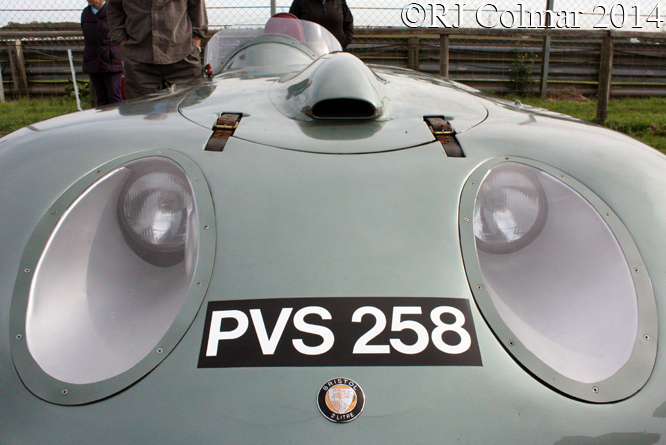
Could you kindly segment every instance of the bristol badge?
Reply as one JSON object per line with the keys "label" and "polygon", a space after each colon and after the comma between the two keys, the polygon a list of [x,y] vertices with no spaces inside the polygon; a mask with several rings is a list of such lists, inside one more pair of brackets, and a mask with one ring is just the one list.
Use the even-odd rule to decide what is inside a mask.
{"label": "bristol badge", "polygon": [[365,402],[365,397],[361,388],[356,382],[346,378],[337,378],[327,381],[320,389],[317,398],[317,404],[320,411],[328,420],[338,423],[344,423],[349,422],[357,418],[363,410]]}

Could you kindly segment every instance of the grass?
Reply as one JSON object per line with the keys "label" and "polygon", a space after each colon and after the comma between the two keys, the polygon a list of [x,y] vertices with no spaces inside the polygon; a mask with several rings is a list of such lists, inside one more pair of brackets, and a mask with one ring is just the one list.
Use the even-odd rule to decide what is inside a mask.
{"label": "grass", "polygon": [[66,97],[51,97],[53,98],[40,99],[32,98],[0,103],[0,137],[30,124],[73,111],[77,111],[77,106],[74,98]]}
{"label": "grass", "polygon": [[[609,104],[608,117],[604,125],[609,128],[625,133],[661,151],[666,154],[666,98],[631,98],[611,100]],[[44,99],[23,99],[4,103],[0,103],[0,137],[27,125],[62,114],[77,110],[75,99],[68,97],[55,97]],[[511,96],[510,99],[518,99],[524,103],[544,108],[576,117],[589,121],[594,121],[596,116],[597,102],[593,100],[578,101],[556,100],[549,100],[545,101],[533,96],[521,97]],[[87,106],[87,101],[82,105]]]}
{"label": "grass", "polygon": [[[609,101],[608,117],[603,126],[624,133],[649,145],[666,154],[666,98],[655,97],[653,98],[629,98],[617,99]],[[595,122],[597,107],[597,100],[591,100],[580,102],[561,100],[542,100],[533,96],[523,97],[513,97],[509,99],[517,99],[524,103],[569,115],[588,121]]]}

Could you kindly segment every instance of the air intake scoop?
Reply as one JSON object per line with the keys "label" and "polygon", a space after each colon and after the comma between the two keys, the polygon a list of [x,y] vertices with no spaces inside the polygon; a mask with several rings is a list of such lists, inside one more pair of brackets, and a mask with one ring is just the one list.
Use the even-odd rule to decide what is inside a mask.
{"label": "air intake scoop", "polygon": [[332,120],[336,119],[355,120],[375,120],[383,116],[384,108],[382,89],[385,82],[374,73],[359,59],[349,53],[337,52],[322,57],[296,76],[277,83],[270,91],[271,100],[278,110],[287,116],[299,120]]}

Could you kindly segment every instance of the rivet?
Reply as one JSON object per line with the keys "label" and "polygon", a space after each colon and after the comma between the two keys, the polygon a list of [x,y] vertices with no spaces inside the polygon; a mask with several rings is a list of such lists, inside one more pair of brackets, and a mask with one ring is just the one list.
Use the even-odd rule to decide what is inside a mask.
{"label": "rivet", "polygon": [[610,213],[606,213],[606,217],[610,217],[612,215]]}
{"label": "rivet", "polygon": [[97,170],[96,173],[99,173],[97,174],[101,173],[101,170]]}
{"label": "rivet", "polygon": [[650,336],[646,334],[643,336],[644,340],[648,341],[646,340],[650,340]]}
{"label": "rivet", "polygon": [[68,395],[69,392],[68,389],[63,389],[61,392],[62,395],[64,396]]}
{"label": "rivet", "polygon": [[159,354],[162,354],[163,353],[163,349],[161,348],[159,348],[155,351]]}
{"label": "rivet", "polygon": [[641,271],[637,268],[636,268],[633,270],[637,273],[638,273]]}
{"label": "rivet", "polygon": [[483,286],[479,284],[478,286],[477,284],[477,289],[483,289]]}
{"label": "rivet", "polygon": [[24,268],[24,273],[28,274],[29,272],[30,274],[31,270],[27,268],[25,270]]}
{"label": "rivet", "polygon": [[200,178],[196,178],[195,180],[196,182],[200,182]]}
{"label": "rivet", "polygon": [[509,160],[509,157],[505,157],[505,160]]}
{"label": "rivet", "polygon": [[51,213],[53,215],[57,215],[58,211],[57,213],[57,210],[52,210]]}
{"label": "rivet", "polygon": [[595,394],[598,393],[599,393],[599,388],[595,386],[592,389],[592,390]]}
{"label": "rivet", "polygon": [[200,286],[203,284],[201,282],[197,282],[196,285],[196,286]]}
{"label": "rivet", "polygon": [[469,222],[471,220],[469,218],[465,217],[464,220],[465,222]]}
{"label": "rivet", "polygon": [[160,151],[156,151],[157,154],[161,154],[163,152]]}
{"label": "rivet", "polygon": [[473,182],[471,182],[470,185],[472,185],[472,186],[476,184]]}
{"label": "rivet", "polygon": [[23,334],[17,334],[16,337],[17,340],[21,340],[23,336],[21,335]]}
{"label": "rivet", "polygon": [[209,229],[209,225],[204,225],[204,229],[206,230]]}
{"label": "rivet", "polygon": [[515,342],[511,340],[508,342],[509,346],[514,346],[515,344]]}

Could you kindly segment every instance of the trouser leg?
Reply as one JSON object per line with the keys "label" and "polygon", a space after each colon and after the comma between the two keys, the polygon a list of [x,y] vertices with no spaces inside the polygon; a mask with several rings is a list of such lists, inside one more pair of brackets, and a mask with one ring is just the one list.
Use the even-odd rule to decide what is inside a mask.
{"label": "trouser leg", "polygon": [[125,93],[126,99],[131,99],[155,92],[161,87],[163,82],[161,70],[159,65],[144,63],[125,58],[124,63],[125,87]]}
{"label": "trouser leg", "polygon": [[105,73],[104,78],[105,83],[108,97],[108,103],[116,103],[122,101],[121,84],[122,77],[122,73]]}
{"label": "trouser leg", "polygon": [[183,59],[177,62],[170,64],[161,66],[163,74],[164,81],[174,85],[180,85],[202,77],[202,67],[198,49],[196,48]]}
{"label": "trouser leg", "polygon": [[144,63],[125,58],[124,64],[125,72],[125,94],[127,99],[138,97],[147,94],[152,93],[162,88],[165,84],[174,85],[180,85],[202,77],[202,71],[200,57],[196,48],[183,59],[174,63],[161,65]]}
{"label": "trouser leg", "polygon": [[96,96],[97,98],[97,105],[99,106],[108,104],[109,102],[108,96],[103,73],[89,73],[90,80]]}

